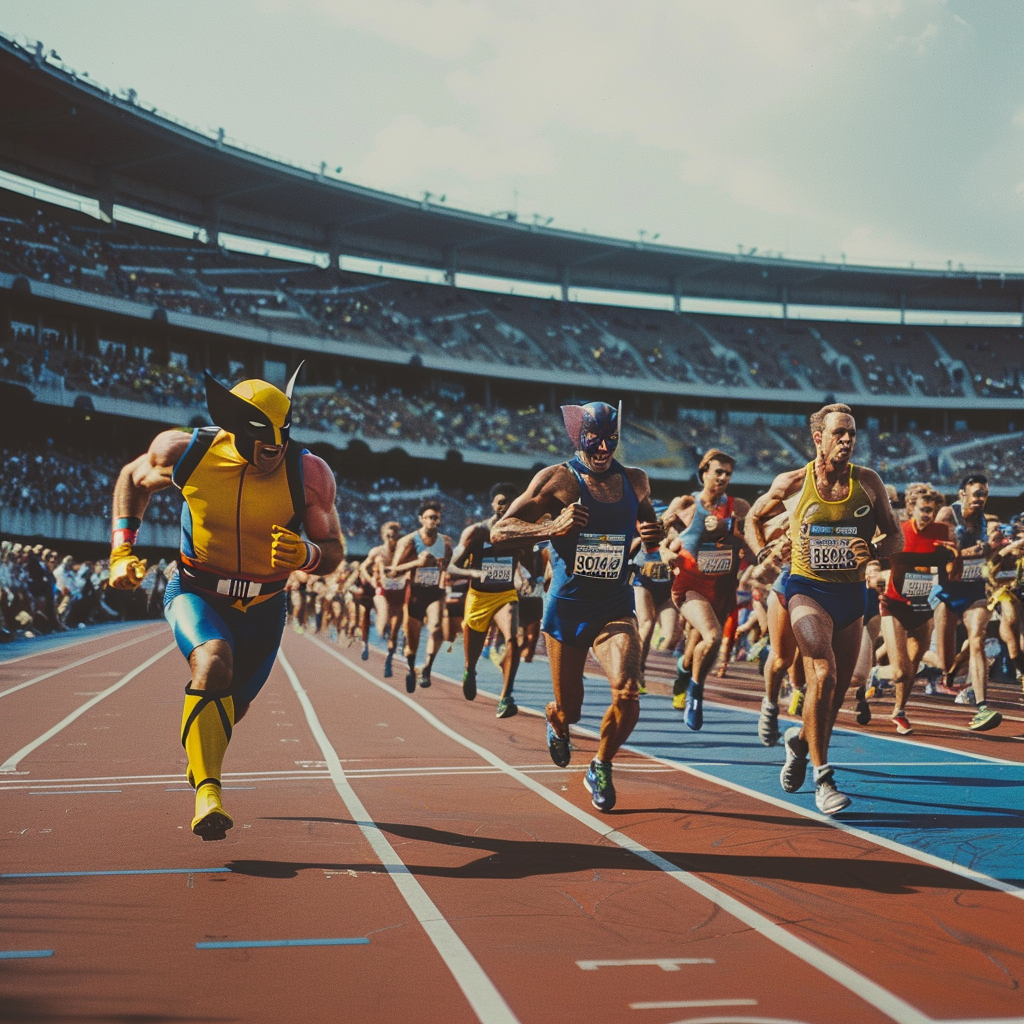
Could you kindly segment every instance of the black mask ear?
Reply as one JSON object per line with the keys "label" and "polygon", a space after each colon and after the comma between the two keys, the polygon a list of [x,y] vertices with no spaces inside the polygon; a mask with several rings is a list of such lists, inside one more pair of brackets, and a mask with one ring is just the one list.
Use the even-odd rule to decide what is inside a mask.
{"label": "black mask ear", "polygon": [[[248,422],[257,411],[253,405],[233,393],[206,370],[205,375],[205,386],[208,409],[212,423],[233,435],[233,443],[240,456],[250,463],[255,464],[255,438]],[[273,440],[273,432],[271,427],[268,440]]]}
{"label": "black mask ear", "polygon": [[298,365],[292,376],[288,382],[285,391],[286,395],[290,403],[292,401],[293,393],[293,389],[299,375],[304,365],[304,359]]}

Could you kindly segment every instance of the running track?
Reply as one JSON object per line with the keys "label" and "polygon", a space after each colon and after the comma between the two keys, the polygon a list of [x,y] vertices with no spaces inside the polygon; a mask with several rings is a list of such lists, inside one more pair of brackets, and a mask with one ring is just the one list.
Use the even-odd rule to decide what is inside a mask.
{"label": "running track", "polygon": [[[656,654],[639,728],[615,767],[619,806],[608,816],[592,810],[580,777],[596,743],[581,730],[571,768],[557,770],[548,758],[538,711],[550,694],[543,659],[522,667],[516,693],[524,712],[504,722],[493,718],[498,672],[482,662],[480,696],[471,704],[460,695],[460,649],[439,658],[433,688],[408,697],[401,679],[381,680],[382,657],[288,632],[268,685],[236,732],[228,756],[224,799],[237,824],[222,843],[203,843],[190,833],[191,797],[178,736],[185,668],[164,625],[148,623],[39,646],[12,645],[0,663],[0,798],[3,808],[0,1020],[30,1022],[437,1021],[737,1024],[1024,1021],[1024,743],[1024,713],[1007,698],[1003,727],[983,737],[965,731],[968,709],[923,699],[914,710],[915,737],[896,741],[884,719],[836,732],[832,759],[855,804],[835,822],[816,814],[810,789],[788,797],[777,785],[782,748],[763,748],[754,735],[757,682],[744,665],[710,688],[705,728],[690,734],[668,703],[669,660]],[[608,688],[594,668],[582,727],[595,730]]]}

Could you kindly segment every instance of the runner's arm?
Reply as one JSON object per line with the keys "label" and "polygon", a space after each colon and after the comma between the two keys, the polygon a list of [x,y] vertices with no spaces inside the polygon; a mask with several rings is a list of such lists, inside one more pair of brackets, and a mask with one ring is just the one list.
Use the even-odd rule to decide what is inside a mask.
{"label": "runner's arm", "polygon": [[[492,544],[523,539],[544,540],[567,534],[573,529],[585,525],[590,516],[588,510],[578,502],[579,492],[574,476],[568,468],[560,464],[540,471],[529,484],[525,492],[514,500],[503,517],[492,526],[490,537]],[[551,516],[550,520],[542,521],[546,515]]]}
{"label": "runner's arm", "polygon": [[336,482],[333,473],[327,463],[309,452],[302,454],[302,472],[306,504],[303,525],[307,538],[320,550],[320,557],[315,567],[319,574],[326,575],[335,569],[345,559],[346,549],[335,502],[336,494]]}
{"label": "runner's arm", "polygon": [[784,502],[786,498],[796,493],[802,484],[805,473],[803,468],[778,475],[767,492],[755,500],[746,517],[744,536],[751,550],[759,557],[766,546],[765,526],[769,520],[785,510]]}

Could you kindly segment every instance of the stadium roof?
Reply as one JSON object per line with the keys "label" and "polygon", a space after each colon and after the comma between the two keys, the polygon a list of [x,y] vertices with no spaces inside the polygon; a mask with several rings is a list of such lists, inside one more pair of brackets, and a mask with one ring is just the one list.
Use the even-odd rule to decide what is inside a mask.
{"label": "stadium roof", "polygon": [[239,148],[138,105],[134,94],[119,96],[48,60],[39,46],[34,53],[0,35],[0,169],[93,199],[109,214],[115,203],[205,228],[212,239],[226,232],[328,253],[557,286],[778,304],[934,311],[1024,313],[1024,275],[868,267],[717,253],[588,235],[452,209],[368,189]]}

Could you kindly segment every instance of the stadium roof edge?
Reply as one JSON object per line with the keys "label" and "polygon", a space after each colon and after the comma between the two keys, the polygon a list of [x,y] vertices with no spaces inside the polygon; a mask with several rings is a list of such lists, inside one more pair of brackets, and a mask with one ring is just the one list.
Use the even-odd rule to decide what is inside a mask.
{"label": "stadium roof edge", "polygon": [[205,228],[212,239],[223,231],[312,250],[463,273],[574,288],[798,306],[823,306],[920,311],[1024,313],[1024,273],[882,268],[712,252],[586,234],[456,210],[346,182],[236,146],[118,96],[12,40],[0,34],[0,89],[7,107],[0,121],[0,169],[99,201],[106,210],[116,203]]}

